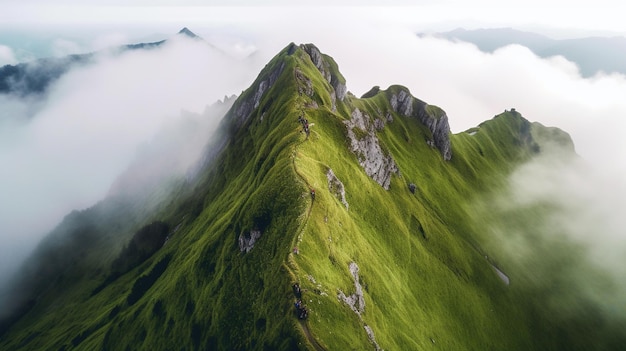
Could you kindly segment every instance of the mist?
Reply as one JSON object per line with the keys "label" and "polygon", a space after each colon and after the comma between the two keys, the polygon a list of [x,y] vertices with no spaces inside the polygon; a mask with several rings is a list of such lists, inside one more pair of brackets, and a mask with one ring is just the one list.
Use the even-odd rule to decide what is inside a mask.
{"label": "mist", "polygon": [[[227,95],[238,94],[252,82],[260,68],[254,59],[242,60],[233,58],[211,47],[205,42],[178,37],[157,48],[119,53],[107,51],[96,54],[95,63],[73,68],[50,86],[44,96],[23,98],[7,95],[0,96],[0,165],[0,230],[2,242],[0,246],[0,285],[5,282],[46,233],[50,232],[71,210],[88,208],[107,195],[117,177],[142,155],[161,150],[177,161],[169,164],[169,172],[184,173],[200,154],[225,111],[216,114],[208,107]],[[186,143],[184,148],[174,148],[175,142]],[[179,151],[181,155],[173,155],[171,150]],[[127,180],[133,177],[126,172]]]}
{"label": "mist", "polygon": [[[585,160],[563,152],[545,152],[533,160],[521,166],[512,173],[504,190],[473,201],[468,209],[474,218],[481,218],[481,223],[475,223],[481,234],[486,251],[510,277],[511,285],[539,296],[543,303],[542,307],[567,320],[592,320],[601,316],[601,322],[619,320],[622,324],[626,319],[626,242],[623,237],[626,220],[622,212],[626,205],[626,187],[620,174],[595,167]],[[586,328],[600,328],[605,325],[590,326]]]}

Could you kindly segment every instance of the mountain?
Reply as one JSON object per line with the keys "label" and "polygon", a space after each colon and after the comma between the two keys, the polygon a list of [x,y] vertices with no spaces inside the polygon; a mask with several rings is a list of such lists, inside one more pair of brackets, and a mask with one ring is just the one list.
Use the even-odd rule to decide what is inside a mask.
{"label": "mountain", "polygon": [[[34,94],[41,94],[45,92],[49,85],[71,69],[71,68],[92,63],[98,53],[77,54],[54,58],[42,58],[30,62],[20,63],[16,65],[7,65],[0,67],[0,94],[14,94],[22,97]],[[132,44],[121,46],[109,51],[115,52],[119,54],[131,50],[138,50],[151,49],[164,44],[168,40],[161,40],[155,42]],[[178,35],[194,39],[203,40],[185,27],[178,34]]]}
{"label": "mountain", "polygon": [[582,77],[590,77],[600,72],[626,74],[626,37],[594,37],[558,40],[534,33],[516,30],[511,28],[500,28],[467,30],[459,28],[449,32],[436,33],[435,36],[445,38],[449,40],[458,40],[475,44],[481,51],[492,52],[499,48],[513,44],[517,44],[527,47],[537,55],[544,58],[559,55],[579,65]]}
{"label": "mountain", "polygon": [[[126,184],[89,209],[70,213],[44,240],[3,296],[0,349],[161,350],[343,350],[347,349],[542,350],[618,349],[624,342],[624,321],[617,315],[608,317],[584,301],[571,299],[572,292],[550,285],[565,283],[567,276],[551,281],[534,279],[538,272],[518,264],[491,244],[490,220],[517,229],[532,227],[551,208],[530,206],[505,216],[493,216],[499,204],[486,202],[484,213],[475,204],[507,190],[507,178],[518,166],[545,155],[576,158],[569,134],[528,121],[515,109],[504,112],[466,132],[451,135],[446,111],[413,97],[405,86],[375,87],[359,99],[350,93],[335,61],[312,44],[291,44],[278,53],[265,67],[251,86],[234,101],[198,162],[185,175],[153,181],[136,195],[123,174],[117,184]],[[562,242],[553,245],[534,234],[532,241],[543,254],[532,267],[548,271],[583,264],[581,255]],[[571,304],[565,313],[552,303],[554,291]],[[140,168],[150,169],[151,157]]]}

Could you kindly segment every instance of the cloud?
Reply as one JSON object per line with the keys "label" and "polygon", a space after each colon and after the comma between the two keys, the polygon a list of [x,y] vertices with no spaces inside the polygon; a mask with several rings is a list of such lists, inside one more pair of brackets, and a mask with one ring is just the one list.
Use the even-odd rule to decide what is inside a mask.
{"label": "cloud", "polygon": [[83,53],[83,50],[79,44],[73,41],[65,39],[60,38],[54,40],[52,44],[52,54],[57,57],[61,57],[69,55]]}
{"label": "cloud", "polygon": [[[126,169],[139,150],[159,135],[187,120],[203,118],[206,106],[228,95],[237,94],[252,82],[259,69],[257,65],[231,59],[202,42],[177,37],[161,47],[149,50],[128,52],[118,55],[106,53],[97,56],[94,64],[73,68],[50,87],[49,92],[38,102],[7,96],[0,96],[2,103],[2,119],[0,123],[0,198],[0,225],[3,245],[0,245],[0,283],[38,241],[72,210],[88,208],[104,197],[117,176]],[[199,121],[199,126],[215,129],[217,119],[208,123]]]}
{"label": "cloud", "polygon": [[[541,298],[541,307],[571,319],[588,321],[590,313],[601,317],[603,321],[626,320],[626,284],[623,279],[626,273],[626,243],[623,229],[626,225],[623,210],[626,206],[626,187],[621,176],[592,166],[583,159],[568,157],[559,153],[548,153],[520,167],[511,174],[506,190],[477,201],[468,210],[483,221],[474,224],[482,231],[485,248],[510,276],[512,284]],[[601,330],[603,325],[592,326]]]}
{"label": "cloud", "polygon": [[91,44],[91,51],[96,51],[108,49],[113,47],[117,47],[125,45],[130,43],[128,36],[124,33],[120,32],[113,32],[98,36]]}
{"label": "cloud", "polygon": [[4,66],[5,65],[10,65],[15,64],[17,60],[13,51],[10,47],[4,45],[0,45],[0,67]]}

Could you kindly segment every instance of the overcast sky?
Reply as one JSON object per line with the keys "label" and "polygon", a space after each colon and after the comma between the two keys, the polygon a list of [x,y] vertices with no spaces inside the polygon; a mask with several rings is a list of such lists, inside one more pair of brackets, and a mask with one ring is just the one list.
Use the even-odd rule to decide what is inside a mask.
{"label": "overcast sky", "polygon": [[[470,26],[509,26],[559,29],[626,32],[626,22],[623,18],[619,2],[606,0],[588,1],[542,0],[517,0],[507,1],[485,0],[470,1],[454,0],[435,1],[431,0],[357,1],[346,1],[320,0],[314,2],[282,0],[264,1],[261,7],[253,0],[215,1],[185,0],[181,1],[167,0],[113,1],[101,0],[90,1],[86,6],[84,1],[70,0],[53,2],[38,0],[3,0],[0,15],[0,23],[26,26],[33,24],[53,23],[66,25],[80,23],[128,24],[183,23],[190,26],[205,23],[235,23],[239,25],[250,25],[273,22],[279,24],[283,16],[302,16],[308,20],[315,18],[306,13],[340,13],[344,21],[365,20],[375,23],[407,25],[419,29],[461,25]],[[301,21],[300,25],[306,25],[307,21]],[[324,9],[332,6],[332,10]],[[319,18],[323,23],[325,18]]]}
{"label": "overcast sky", "polygon": [[[97,50],[116,45],[164,39],[186,26],[235,58],[229,62],[220,61],[204,47],[182,43],[156,51],[155,55],[133,54],[118,58],[104,57],[96,66],[73,71],[51,87],[48,97],[38,103],[0,96],[0,117],[11,113],[9,120],[20,120],[21,115],[35,115],[33,124],[0,123],[0,229],[3,244],[0,250],[0,266],[7,266],[11,252],[24,252],[71,209],[88,207],[103,197],[117,174],[125,168],[138,147],[148,141],[168,123],[174,123],[181,109],[199,113],[218,98],[247,89],[265,63],[289,42],[317,44],[321,51],[334,57],[347,80],[348,89],[359,96],[374,86],[405,85],[420,99],[442,107],[447,112],[453,132],[463,131],[513,106],[530,120],[562,128],[572,135],[578,152],[601,171],[602,176],[621,180],[626,173],[626,143],[622,135],[626,129],[626,77],[618,74],[602,74],[582,79],[575,64],[560,57],[541,59],[522,46],[509,46],[490,54],[480,52],[474,45],[417,37],[415,33],[465,28],[506,27],[537,31],[557,37],[626,33],[626,23],[617,1],[556,1],[522,0],[508,1],[385,1],[395,6],[378,6],[378,1],[346,1],[341,5],[368,4],[368,6],[333,6],[336,1],[300,2],[284,0],[267,1],[260,7],[253,1],[205,1],[114,1],[94,0],[87,7],[83,1],[1,0],[0,5],[0,66],[44,55],[60,56]],[[607,209],[615,228],[626,227],[616,206]],[[243,62],[244,56],[256,51],[255,60]],[[591,194],[606,194],[593,188],[587,188]],[[589,204],[604,202],[601,196]],[[612,237],[622,240],[613,230]]]}

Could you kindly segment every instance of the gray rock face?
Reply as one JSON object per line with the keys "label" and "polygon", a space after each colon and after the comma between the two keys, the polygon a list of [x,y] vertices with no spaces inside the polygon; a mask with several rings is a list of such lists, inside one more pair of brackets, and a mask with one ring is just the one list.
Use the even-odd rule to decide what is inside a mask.
{"label": "gray rock face", "polygon": [[[359,109],[355,109],[351,116],[351,120],[345,122],[348,129],[348,134],[351,144],[351,149],[357,156],[359,163],[363,168],[367,174],[385,189],[388,190],[390,185],[391,177],[393,173],[398,173],[398,169],[392,157],[384,152],[380,146],[375,130],[375,126],[371,121],[370,117],[363,113]],[[364,136],[358,136],[354,131],[355,127],[366,133]]]}
{"label": "gray rock face", "polygon": [[239,128],[248,121],[254,109],[258,107],[264,95],[273,85],[283,71],[285,66],[285,62],[281,62],[276,68],[268,74],[266,78],[259,82],[255,88],[252,97],[241,101],[234,108],[234,112],[232,116],[236,127]]}
{"label": "gray rock face", "polygon": [[395,112],[399,113],[405,116],[411,116],[413,109],[414,98],[407,92],[402,90],[396,95],[394,93],[390,99],[390,104],[392,108]]}
{"label": "gray rock face", "polygon": [[439,150],[445,160],[448,161],[451,159],[452,155],[450,141],[450,129],[447,115],[444,113],[437,118],[428,114],[426,110],[425,106],[417,111],[417,116],[422,123],[428,127],[432,134],[434,146]]}
{"label": "gray rock face", "polygon": [[240,251],[243,252],[247,253],[251,251],[254,246],[256,242],[261,236],[261,231],[257,230],[252,230],[248,233],[244,233],[240,234],[238,240]]}
{"label": "gray rock face", "polygon": [[369,339],[375,347],[376,351],[381,350],[380,346],[377,344],[374,333],[371,327],[367,326],[369,325],[364,325],[364,329],[365,329]]}
{"label": "gray rock face", "polygon": [[363,294],[363,290],[359,280],[359,274],[358,276],[359,268],[355,262],[351,262],[349,265],[350,272],[353,277],[355,285],[355,293],[348,296],[346,296],[344,292],[339,289],[338,298],[345,303],[356,313],[363,324],[364,329],[370,341],[374,346],[377,351],[382,349],[377,343],[375,337],[373,329],[369,326],[367,324],[363,323],[362,314],[365,310],[365,302]]}
{"label": "gray rock face", "polygon": [[313,95],[313,90],[312,83],[310,79],[304,75],[300,69],[296,68],[295,71],[295,75],[298,82],[298,91],[300,95],[304,94],[310,97],[314,96]]}
{"label": "gray rock face", "polygon": [[446,161],[450,160],[452,156],[450,142],[450,129],[447,115],[442,110],[440,116],[434,116],[428,113],[427,104],[419,100],[412,97],[408,91],[400,90],[399,94],[392,94],[389,99],[390,105],[394,111],[408,117],[414,117],[430,129],[433,137],[432,143],[440,152]]}
{"label": "gray rock face", "polygon": [[339,180],[331,169],[329,169],[326,174],[327,177],[329,190],[337,197],[347,209],[349,209],[349,205],[345,198],[345,189],[343,183]]}
{"label": "gray rock face", "polygon": [[365,310],[365,300],[364,300],[362,287],[359,281],[359,275],[358,277],[359,267],[354,261],[349,264],[349,269],[354,279],[356,293],[346,296],[340,289],[338,294],[338,298],[346,303],[353,311],[359,315]]}
{"label": "gray rock face", "polygon": [[253,102],[253,107],[256,108],[258,107],[261,99],[268,86],[268,81],[264,79],[259,85],[256,92],[255,91]]}
{"label": "gray rock face", "polygon": [[333,101],[332,111],[336,109],[336,100],[343,101],[347,93],[347,88],[343,82],[342,84],[343,78],[338,75],[334,72],[331,72],[330,65],[325,59],[317,47],[311,44],[304,44],[300,46],[309,56],[316,67],[320,72],[326,81],[330,84],[333,89],[331,92],[331,98]]}
{"label": "gray rock face", "polygon": [[344,99],[347,93],[347,88],[344,84],[340,82],[337,76],[333,75],[331,75],[331,79],[330,83],[333,88],[334,88],[336,97],[341,101],[344,101]]}

